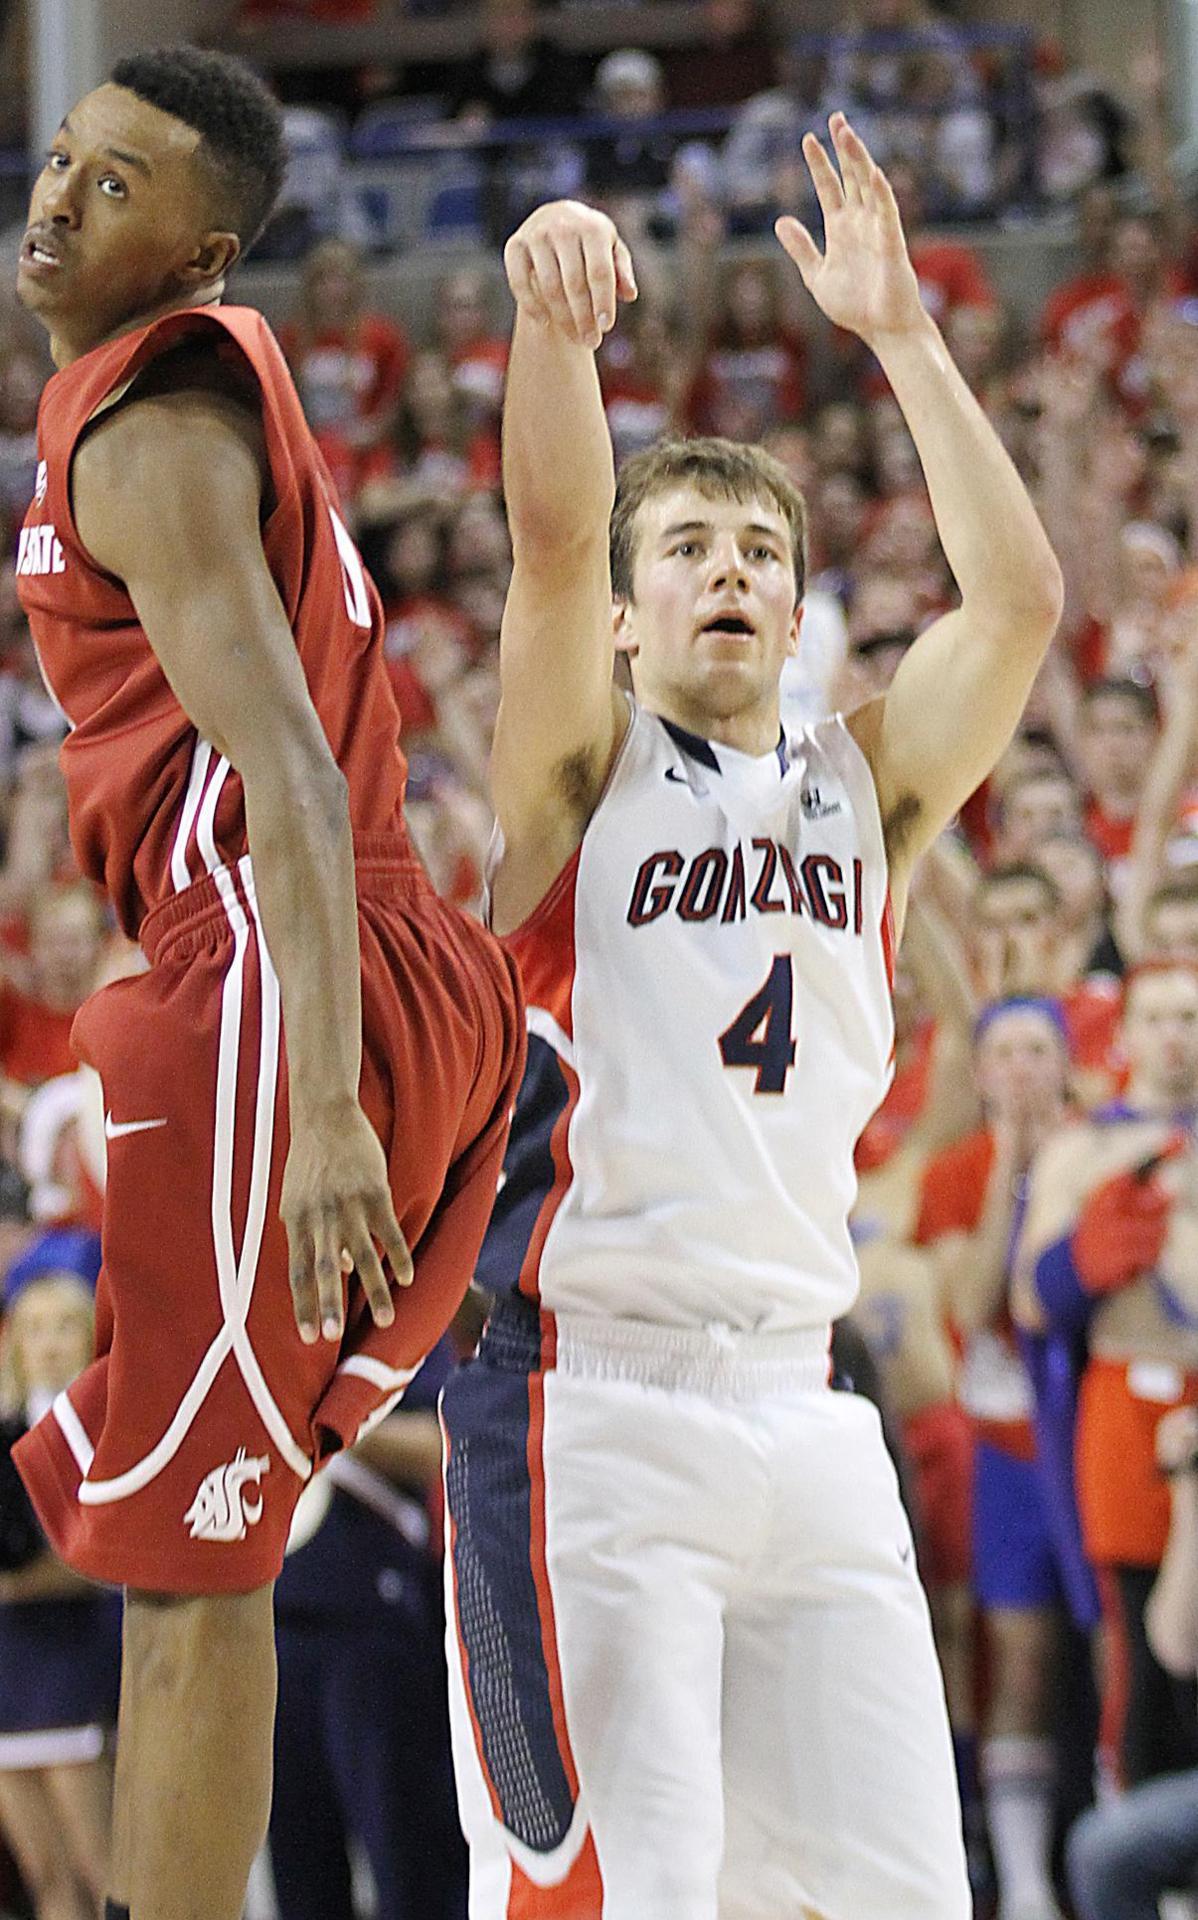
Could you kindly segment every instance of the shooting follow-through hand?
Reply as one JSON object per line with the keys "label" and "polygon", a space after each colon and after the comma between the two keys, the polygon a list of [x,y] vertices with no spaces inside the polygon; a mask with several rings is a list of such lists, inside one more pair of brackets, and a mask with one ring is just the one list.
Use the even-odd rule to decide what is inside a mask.
{"label": "shooting follow-through hand", "polygon": [[505,270],[517,307],[539,323],[558,330],[576,344],[594,350],[615,321],[618,301],[633,301],[638,293],[630,253],[608,216],[580,202],[556,201],[534,210],[507,243],[504,254]]}
{"label": "shooting follow-through hand", "polygon": [[899,335],[927,323],[891,185],[843,114],[833,113],[829,127],[839,172],[814,134],[804,136],[803,151],[823,216],[825,246],[822,254],[808,230],[793,216],[780,217],[775,226],[777,238],[797,267],[807,288],[828,320],[875,346],[888,335]]}

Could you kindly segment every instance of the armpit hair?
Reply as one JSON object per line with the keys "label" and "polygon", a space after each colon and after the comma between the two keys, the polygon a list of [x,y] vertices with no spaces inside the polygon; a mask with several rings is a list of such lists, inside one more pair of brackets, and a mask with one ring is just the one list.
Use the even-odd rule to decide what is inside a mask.
{"label": "armpit hair", "polygon": [[883,823],[884,841],[888,859],[892,862],[903,853],[923,810],[922,802],[916,793],[909,791],[900,796],[888,812]]}
{"label": "armpit hair", "polygon": [[596,764],[596,756],[585,749],[581,749],[560,760],[555,768],[553,784],[565,804],[576,815],[584,819],[588,818],[595,805],[599,786],[603,776]]}

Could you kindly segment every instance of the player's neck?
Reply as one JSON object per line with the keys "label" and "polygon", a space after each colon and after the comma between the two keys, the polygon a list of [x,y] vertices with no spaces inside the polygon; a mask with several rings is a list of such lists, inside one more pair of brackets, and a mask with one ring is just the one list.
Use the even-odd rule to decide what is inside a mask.
{"label": "player's neck", "polygon": [[54,365],[60,370],[97,348],[140,330],[171,313],[219,304],[224,294],[224,280],[209,288],[179,294],[143,310],[109,331],[96,335],[83,330],[66,334],[50,330],[50,350]]}

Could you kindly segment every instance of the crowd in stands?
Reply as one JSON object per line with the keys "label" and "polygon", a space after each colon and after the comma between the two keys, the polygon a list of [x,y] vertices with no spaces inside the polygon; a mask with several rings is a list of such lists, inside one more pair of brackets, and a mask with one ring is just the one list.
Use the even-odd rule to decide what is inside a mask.
{"label": "crowd in stands", "polygon": [[[919,0],[865,0],[832,30],[801,32],[766,0],[697,0],[690,23],[655,43],[650,5],[643,44],[607,49],[595,45],[581,0],[483,0],[477,12],[422,6],[418,15],[457,22],[457,56],[432,58],[418,45],[400,58],[379,27],[376,58],[332,69],[288,62],[283,21],[343,18],[348,0],[249,0],[242,17],[277,63],[295,159],[287,204],[264,241],[268,254],[293,259],[309,239],[335,233],[382,250],[416,240],[502,239],[535,202],[565,192],[636,197],[638,217],[660,236],[683,228],[697,198],[718,205],[730,233],[768,233],[775,214],[808,202],[800,139],[836,106],[846,110],[881,162],[915,167],[931,217],[970,221],[1067,209],[1088,184],[1127,176],[1147,104],[1135,86],[1125,96],[1069,65],[1059,45],[1018,27],[956,24]],[[379,171],[383,161],[403,164],[391,183]],[[354,7],[355,18],[381,18],[368,4]]]}
{"label": "crowd in stands", "polygon": [[[513,177],[536,197],[548,179],[606,203],[633,241],[642,292],[600,351],[601,386],[618,461],[665,434],[716,433],[764,442],[803,486],[809,513],[810,584],[800,652],[783,685],[791,727],[884,690],[908,646],[954,599],[912,442],[877,367],[857,343],[816,324],[782,258],[727,247],[793,200],[801,131],[845,103],[888,161],[927,306],[1033,492],[1063,566],[1068,597],[1061,629],[1011,748],[922,868],[897,968],[895,1083],[858,1149],[861,1304],[837,1338],[838,1365],[881,1398],[916,1528],[953,1718],[979,1920],[1141,1920],[1163,1887],[1198,1887],[1198,1732],[1193,1653],[1157,1624],[1156,1574],[1193,1534],[1198,1376],[1198,237],[1161,164],[1161,71],[1141,60],[1121,104],[1041,57],[1031,149],[1016,144],[996,105],[1005,81],[952,25],[913,0],[869,0],[862,31],[831,48],[779,47],[745,0],[712,0],[709,67],[642,48],[611,49],[590,75],[559,54],[527,0],[487,0],[485,46],[455,77],[425,135],[603,107],[604,129],[584,150],[505,151],[489,174],[507,218]],[[499,431],[509,322],[488,257],[446,263],[425,333],[371,303],[366,233],[305,231],[281,341],[386,612],[386,648],[409,760],[411,831],[440,890],[478,911],[491,821],[484,770],[498,696],[498,635],[511,559],[500,493]],[[281,1693],[273,1851],[281,1920],[351,1920],[366,1872],[379,1920],[459,1920],[465,1911],[440,1685],[437,1384],[453,1354],[447,1343],[402,1411],[305,1496],[279,1598]],[[90,1304],[103,1176],[103,1094],[69,1052],[71,1015],[93,987],[140,963],[74,873],[55,754],[63,723],[44,692],[14,592],[15,535],[34,484],[42,344],[0,296],[0,918],[0,1417],[10,1438],[72,1377]],[[39,1912],[94,1913],[95,1828],[107,1786],[111,1617],[30,1543],[0,1486],[0,1666],[33,1670],[39,1606],[90,1651],[62,1696],[92,1739],[85,1778],[54,1749],[20,1744],[52,1723],[0,1675],[0,1820]],[[1077,214],[1078,262],[1030,322],[1005,300],[977,248],[932,224],[946,205],[978,214],[1029,190],[1029,204]],[[370,0],[254,1],[253,12],[343,21],[370,16]],[[730,107],[720,141],[666,138],[663,109]],[[355,76],[340,106],[375,113],[394,75]]]}

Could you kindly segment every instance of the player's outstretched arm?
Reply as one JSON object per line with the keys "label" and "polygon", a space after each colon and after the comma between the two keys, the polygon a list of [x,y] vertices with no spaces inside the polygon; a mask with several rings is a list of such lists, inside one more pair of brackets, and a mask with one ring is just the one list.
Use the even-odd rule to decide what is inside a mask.
{"label": "player's outstretched arm", "polygon": [[171,687],[194,726],[242,777],[257,894],[267,943],[279,977],[288,1049],[291,1139],[282,1197],[297,1318],[303,1337],[340,1339],[342,1276],[348,1256],[381,1325],[393,1319],[394,1307],[374,1242],[382,1243],[400,1283],[411,1280],[410,1258],[394,1214],[384,1152],[358,1101],[361,1048],[360,973],[353,855],[346,789],[309,696],[290,627],[266,561],[259,532],[262,486],[259,425],[243,408],[207,393],[174,392],[140,399],[101,424],[79,449],[73,471],[75,516],[82,540],[98,564],[123,581]]}
{"label": "player's outstretched arm", "polygon": [[564,200],[537,209],[509,240],[503,259],[517,310],[506,388],[503,425],[503,486],[513,549],[513,571],[500,638],[501,694],[491,761],[492,795],[505,840],[505,857],[494,887],[497,924],[510,926],[532,906],[573,851],[604,782],[622,721],[611,682],[614,653],[608,534],[614,487],[613,460],[595,365],[594,351],[615,321],[618,302],[636,297],[631,259],[610,218],[579,203]]}
{"label": "player's outstretched arm", "polygon": [[893,877],[902,884],[911,864],[992,768],[1014,730],[1061,613],[1061,572],[1027,492],[1004,448],[947,352],[939,331],[923,308],[890,184],[841,113],[832,115],[830,129],[838,170],[814,136],[806,136],[803,149],[824,217],[823,253],[802,225],[788,216],[777,223],[777,236],[828,319],[859,335],[877,356],[907,421],[922,464],[943,548],[961,595],[961,606],[929,628],[909,652],[884,700],[861,714],[855,731],[871,760],[888,833]]}

